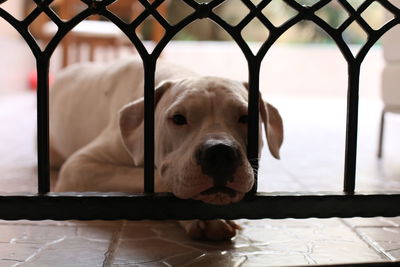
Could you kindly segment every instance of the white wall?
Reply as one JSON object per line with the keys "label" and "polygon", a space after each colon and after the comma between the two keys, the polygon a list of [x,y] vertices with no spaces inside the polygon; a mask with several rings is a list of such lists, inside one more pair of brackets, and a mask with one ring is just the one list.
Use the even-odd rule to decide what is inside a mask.
{"label": "white wall", "polygon": [[[23,7],[24,1],[20,0],[9,0],[2,4],[1,3],[1,7],[7,11],[15,17],[19,18],[22,17],[23,11]],[[7,22],[2,19],[0,19],[0,36],[5,37],[13,37],[17,38],[18,34]]]}
{"label": "white wall", "polygon": [[[35,67],[34,58],[29,48],[20,36],[18,32],[10,25],[4,19],[0,18],[0,81],[1,79],[0,88],[0,95],[12,93],[17,93],[28,89],[28,78],[29,74]],[[20,19],[23,17],[23,5],[25,1],[21,0],[9,0],[0,5],[2,8],[14,16],[15,18]]]}

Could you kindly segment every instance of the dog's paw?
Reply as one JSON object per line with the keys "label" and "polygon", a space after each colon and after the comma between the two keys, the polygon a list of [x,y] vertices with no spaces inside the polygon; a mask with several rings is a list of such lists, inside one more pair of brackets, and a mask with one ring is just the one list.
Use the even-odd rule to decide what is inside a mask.
{"label": "dog's paw", "polygon": [[179,222],[186,232],[191,239],[199,240],[220,241],[227,241],[233,238],[236,234],[237,230],[241,229],[239,225],[232,221],[228,220],[191,220],[189,221],[181,221]]}

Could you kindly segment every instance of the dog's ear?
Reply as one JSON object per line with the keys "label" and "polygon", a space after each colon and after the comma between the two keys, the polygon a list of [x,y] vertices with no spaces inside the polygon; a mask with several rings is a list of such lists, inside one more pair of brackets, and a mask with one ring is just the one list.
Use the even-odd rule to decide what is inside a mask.
{"label": "dog's ear", "polygon": [[[139,166],[143,165],[144,161],[144,134],[143,130],[144,122],[144,99],[143,97],[129,103],[122,108],[119,112],[119,125],[121,137],[125,148],[128,152],[132,158],[135,166]],[[173,81],[165,81],[158,86],[155,90],[154,97],[154,102],[155,108],[163,95],[172,85]]]}
{"label": "dog's ear", "polygon": [[278,111],[275,107],[268,103],[263,101],[260,93],[260,111],[262,120],[264,124],[264,127],[267,140],[269,149],[271,153],[275,158],[279,159],[280,155],[279,151],[281,146],[283,142],[283,124],[282,119]]}
{"label": "dog's ear", "polygon": [[[260,92],[259,99],[259,108],[264,127],[269,149],[271,153],[275,158],[280,159],[280,155],[279,151],[281,146],[283,142],[283,124],[282,119],[278,111],[275,107],[268,103],[263,100],[261,93]],[[249,86],[247,82],[243,82],[243,84],[248,91]]]}

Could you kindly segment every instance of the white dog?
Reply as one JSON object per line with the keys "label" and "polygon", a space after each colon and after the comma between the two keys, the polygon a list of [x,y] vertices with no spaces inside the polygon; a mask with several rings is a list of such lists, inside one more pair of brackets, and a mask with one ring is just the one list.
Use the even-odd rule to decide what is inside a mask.
{"label": "white dog", "polygon": [[[191,198],[213,204],[222,205],[239,201],[252,187],[254,182],[253,171],[246,156],[248,91],[245,83],[214,77],[202,77],[176,66],[160,62],[157,67],[156,76],[155,105],[155,139],[156,191],[171,192],[177,197],[185,199]],[[55,191],[78,191],[143,192],[143,170],[144,158],[143,135],[143,120],[144,108],[143,89],[144,85],[142,63],[139,59],[133,58],[110,64],[100,64],[88,63],[72,66],[61,73],[50,91],[50,125],[51,163],[53,167],[61,167]],[[180,222],[191,237],[218,240],[231,238],[235,234],[237,227],[233,222],[222,220],[204,221],[195,220]],[[266,130],[269,150],[275,158],[279,158],[279,149],[283,140],[283,130],[281,117],[275,108],[261,101],[260,114]],[[261,133],[259,142],[261,151],[262,142]]]}

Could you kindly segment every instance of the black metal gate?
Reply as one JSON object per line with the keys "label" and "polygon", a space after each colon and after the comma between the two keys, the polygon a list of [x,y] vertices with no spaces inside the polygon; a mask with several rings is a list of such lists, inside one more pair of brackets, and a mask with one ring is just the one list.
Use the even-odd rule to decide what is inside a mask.
{"label": "black metal gate", "polygon": [[[82,0],[88,7],[68,21],[62,21],[49,6],[54,0],[34,0],[37,6],[24,20],[18,20],[0,7],[0,16],[19,32],[31,49],[36,59],[38,83],[37,97],[38,163],[38,193],[30,195],[0,195],[0,218],[8,220],[23,219],[35,220],[50,219],[58,220],[75,219],[85,220],[96,219],[128,219],[132,220],[147,219],[184,219],[197,218],[202,219],[225,218],[229,219],[244,218],[272,218],[345,217],[400,216],[400,192],[388,192],[384,194],[366,193],[355,193],[355,180],[360,69],[363,61],[372,46],[389,30],[400,23],[400,10],[387,0],[366,0],[356,9],[346,0],[337,0],[348,14],[348,18],[338,27],[334,28],[314,13],[328,4],[332,0],[321,0],[310,6],[304,6],[293,0],[281,0],[299,13],[277,28],[261,11],[272,1],[264,0],[256,4],[249,0],[241,0],[250,11],[237,25],[232,26],[214,12],[215,8],[222,4],[225,0],[198,1],[192,0],[181,0],[194,11],[173,26],[156,10],[165,0],[156,0],[150,3],[145,0],[138,0],[146,9],[132,22],[127,24],[106,8],[116,0]],[[257,158],[258,152],[258,98],[260,66],[265,55],[278,38],[294,25],[303,20],[311,21],[320,27],[334,40],[347,62],[348,75],[347,120],[343,192],[320,193],[270,194],[257,192],[256,187],[242,202],[225,206],[214,206],[195,201],[178,199],[169,194],[154,194],[154,77],[157,60],[163,50],[173,37],[189,24],[200,19],[212,20],[226,31],[241,49],[248,63],[249,80],[249,110],[248,159]],[[57,46],[69,31],[83,20],[94,14],[99,14],[114,23],[130,40],[136,48],[143,61],[145,73],[145,192],[141,194],[104,193],[98,194],[81,193],[77,194],[65,193],[54,194],[49,192],[50,185],[49,152],[48,92],[49,66],[50,58]],[[149,16],[153,16],[165,29],[165,34],[150,54],[134,30]],[[42,52],[27,28],[43,12],[57,25],[58,30]],[[268,38],[262,45],[258,52],[254,54],[240,33],[254,18],[258,18],[270,33]],[[377,2],[388,11],[392,13],[394,18],[378,29],[373,29],[361,15],[373,2]],[[368,35],[367,40],[355,57],[344,39],[342,34],[355,21]],[[256,171],[258,162],[251,162]]]}

